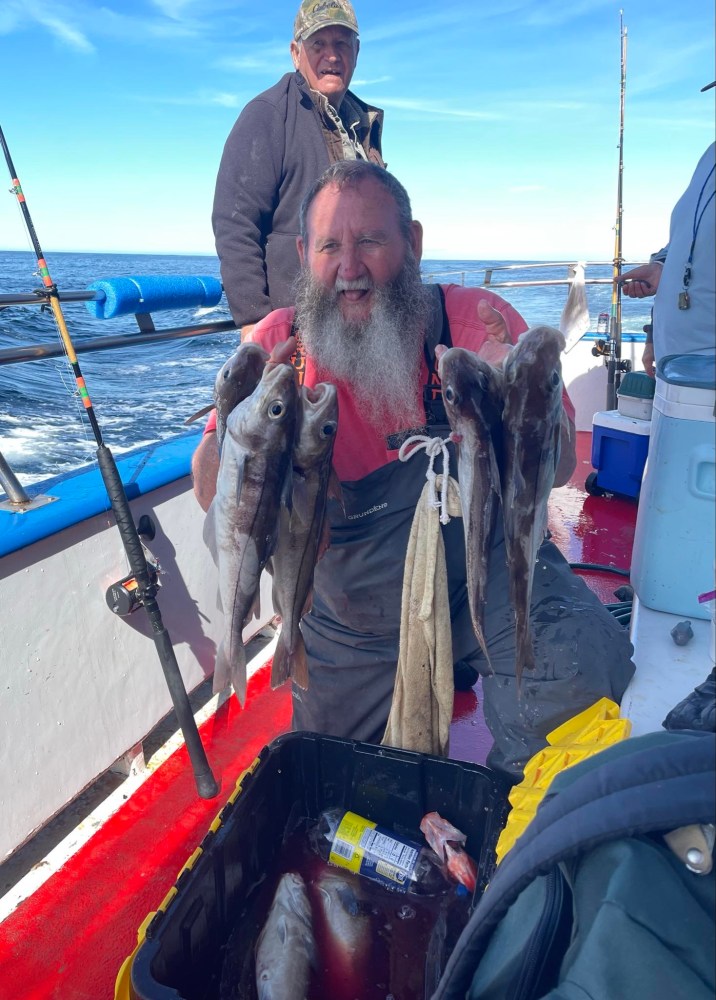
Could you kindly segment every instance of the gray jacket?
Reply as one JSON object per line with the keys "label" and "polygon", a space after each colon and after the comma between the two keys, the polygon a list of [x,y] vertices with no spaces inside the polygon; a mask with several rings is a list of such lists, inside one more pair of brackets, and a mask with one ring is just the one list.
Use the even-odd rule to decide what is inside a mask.
{"label": "gray jacket", "polygon": [[[257,321],[273,310],[293,303],[292,285],[299,266],[296,243],[300,202],[314,181],[333,160],[340,158],[341,139],[330,136],[330,128],[316,108],[302,74],[295,72],[285,74],[276,85],[254,98],[240,114],[226,142],[217,178],[212,219],[224,288],[234,320],[239,326]],[[381,165],[381,139],[383,112],[363,103],[349,91],[344,99],[359,116],[356,134],[369,159]]]}

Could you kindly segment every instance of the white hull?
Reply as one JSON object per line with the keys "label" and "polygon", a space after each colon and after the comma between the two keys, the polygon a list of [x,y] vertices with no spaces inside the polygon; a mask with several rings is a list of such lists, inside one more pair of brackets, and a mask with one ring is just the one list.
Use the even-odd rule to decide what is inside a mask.
{"label": "white hull", "polygon": [[[113,614],[105,603],[106,588],[129,573],[118,529],[111,514],[105,512],[4,556],[0,564],[0,660],[2,664],[0,759],[3,821],[0,825],[0,862],[117,760],[136,746],[173,707],[143,608],[124,619]],[[186,687],[190,692],[213,672],[216,645],[223,630],[223,617],[216,607],[217,572],[202,539],[203,514],[192,493],[190,477],[185,476],[131,502],[135,524],[143,513],[152,516],[158,532],[149,546],[161,567],[158,601]],[[246,638],[271,620],[270,578],[263,577],[261,617],[244,630]],[[32,517],[30,513],[2,517]]]}

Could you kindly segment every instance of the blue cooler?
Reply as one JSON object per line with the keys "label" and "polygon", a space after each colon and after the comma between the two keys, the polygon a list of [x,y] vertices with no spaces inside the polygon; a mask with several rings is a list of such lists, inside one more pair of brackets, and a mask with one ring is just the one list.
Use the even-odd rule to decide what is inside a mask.
{"label": "blue cooler", "polygon": [[716,357],[700,355],[671,355],[659,360],[651,426],[651,440],[638,509],[632,558],[631,582],[642,604],[655,610],[702,619],[709,618],[709,607],[698,604],[698,595],[714,589],[714,552],[716,541],[716,423],[714,412],[716,401]]}
{"label": "blue cooler", "polygon": [[651,421],[623,414],[616,410],[596,412],[593,417],[591,462],[596,471],[596,484],[599,490],[636,498],[639,494],[649,445]]}

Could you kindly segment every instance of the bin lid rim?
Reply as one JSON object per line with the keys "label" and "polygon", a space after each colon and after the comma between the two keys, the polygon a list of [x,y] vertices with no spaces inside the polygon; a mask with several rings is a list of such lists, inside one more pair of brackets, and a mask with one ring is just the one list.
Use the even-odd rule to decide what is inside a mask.
{"label": "bin lid rim", "polygon": [[712,390],[716,389],[716,354],[712,353],[708,354],[682,354],[668,355],[662,358],[657,362],[656,369],[657,378],[678,386]]}

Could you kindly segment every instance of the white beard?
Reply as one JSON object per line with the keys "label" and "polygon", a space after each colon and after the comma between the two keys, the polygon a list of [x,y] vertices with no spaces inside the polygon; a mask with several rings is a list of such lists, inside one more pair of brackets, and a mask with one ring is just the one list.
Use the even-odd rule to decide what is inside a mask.
{"label": "white beard", "polygon": [[424,425],[425,421],[419,376],[428,310],[425,287],[421,282],[419,268],[412,252],[408,251],[403,268],[391,284],[374,289],[374,302],[370,317],[362,321],[345,321],[338,305],[338,292],[352,288],[369,290],[374,287],[369,278],[350,282],[337,281],[334,289],[327,289],[314,280],[308,268],[304,268],[296,281],[297,301],[296,322],[305,348],[325,377],[348,384],[367,420],[373,427],[386,433]]}

